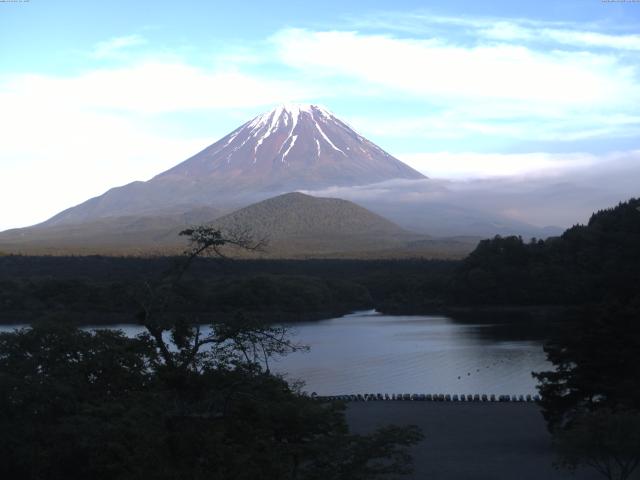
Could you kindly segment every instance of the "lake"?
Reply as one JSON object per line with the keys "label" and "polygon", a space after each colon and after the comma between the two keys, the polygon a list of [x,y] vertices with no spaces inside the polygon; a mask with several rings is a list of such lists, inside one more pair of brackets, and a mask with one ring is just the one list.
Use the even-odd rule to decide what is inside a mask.
{"label": "lake", "polygon": [[[546,361],[540,340],[499,335],[500,324],[464,322],[441,316],[393,316],[367,311],[327,320],[289,324],[295,341],[310,346],[310,351],[295,353],[272,362],[272,370],[284,374],[288,380],[305,380],[305,390],[322,395],[332,395],[356,393],[375,393],[526,394],[537,394],[531,372],[551,369],[551,365]],[[134,335],[142,330],[139,325],[113,325],[129,335]],[[0,331],[12,330],[13,326],[0,326]]]}

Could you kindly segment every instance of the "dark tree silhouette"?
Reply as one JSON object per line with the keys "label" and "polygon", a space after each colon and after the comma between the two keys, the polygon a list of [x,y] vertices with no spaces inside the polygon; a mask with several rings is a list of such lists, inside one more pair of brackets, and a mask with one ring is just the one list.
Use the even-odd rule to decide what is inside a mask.
{"label": "dark tree silhouette", "polygon": [[570,427],[557,433],[554,438],[554,443],[556,448],[558,465],[573,470],[582,465],[593,468],[609,480],[626,480],[630,478],[640,462],[640,413],[625,411],[616,412],[609,410],[603,409],[595,412],[583,415],[574,421]]}
{"label": "dark tree silhouette", "polygon": [[[268,372],[269,357],[299,348],[290,341],[285,330],[244,317],[232,321],[215,323],[209,334],[204,335],[193,318],[173,315],[164,309],[166,298],[178,288],[185,264],[174,266],[160,279],[144,283],[140,320],[148,332],[129,339],[120,331],[82,331],[59,322],[34,324],[32,328],[0,334],[0,477],[32,480],[85,479],[113,480],[226,479],[366,479],[410,472],[410,459],[406,449],[421,439],[421,433],[414,427],[384,429],[367,436],[349,434],[342,404],[317,401],[300,393],[299,388]],[[196,228],[188,233],[194,242],[182,261],[188,264],[211,249],[215,253],[229,242],[218,232]],[[237,243],[242,247],[255,244]]]}
{"label": "dark tree silhouette", "polygon": [[637,251],[640,239],[640,200],[633,199],[614,208],[594,213],[587,226],[577,226],[568,230],[554,246],[555,261],[576,272],[591,276],[592,282],[582,286],[592,299],[568,313],[563,330],[544,347],[548,358],[555,367],[553,371],[534,373],[538,380],[543,413],[554,436],[561,465],[573,468],[580,464],[589,465],[610,479],[628,479],[639,462],[640,408],[640,377],[637,366],[640,349],[640,258]]}

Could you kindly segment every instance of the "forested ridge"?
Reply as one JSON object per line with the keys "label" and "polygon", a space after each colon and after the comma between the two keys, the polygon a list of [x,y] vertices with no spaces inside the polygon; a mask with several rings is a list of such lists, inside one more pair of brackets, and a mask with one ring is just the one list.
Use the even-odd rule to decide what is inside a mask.
{"label": "forested ridge", "polygon": [[[195,261],[178,288],[172,292],[172,300],[167,306],[169,311],[197,313],[203,316],[227,315],[242,309],[275,321],[295,321],[343,314],[354,310],[376,308],[381,309],[410,308],[419,312],[430,306],[442,304],[448,279],[458,262],[434,260],[244,260],[222,261],[203,257]],[[136,293],[147,278],[157,277],[169,269],[179,259],[174,257],[136,258],[92,256],[61,257],[0,256],[0,322],[23,322],[46,316],[60,315],[83,322],[103,323],[132,321],[136,305]]]}
{"label": "forested ridge", "polygon": [[609,480],[625,480],[631,478],[640,463],[640,377],[637,366],[640,355],[640,199],[631,199],[614,207],[594,213],[586,225],[577,225],[565,231],[560,237],[526,242],[520,237],[497,237],[481,242],[456,270],[451,280],[451,303],[472,305],[561,305],[565,307],[548,333],[544,349],[554,369],[534,373],[541,396],[540,406],[554,440],[557,455],[556,466],[572,469],[582,466],[593,468]]}
{"label": "forested ridge", "polygon": [[29,327],[0,333],[0,477],[42,480],[102,479],[106,480],[243,479],[319,480],[326,478],[350,480],[379,478],[411,472],[411,457],[407,449],[423,438],[417,427],[386,427],[364,436],[349,433],[344,414],[344,405],[319,401],[301,392],[300,386],[270,373],[270,359],[306,348],[291,340],[287,329],[243,313],[211,320],[209,332],[200,329],[200,319],[187,310],[176,310],[176,304],[189,297],[179,293],[184,275],[197,257],[210,253],[219,255],[218,248],[229,243],[250,251],[261,246],[250,237],[232,237],[205,226],[180,232],[190,238],[190,248],[162,275],[147,278],[130,294],[137,302],[136,318],[145,332],[129,339],[121,330],[102,329],[82,330],[67,322],[62,309],[60,319],[44,316]]}
{"label": "forested ridge", "polygon": [[[121,478],[125,479],[216,478],[370,478],[411,469],[406,447],[420,441],[421,434],[413,428],[390,428],[365,437],[348,434],[341,406],[315,402],[269,372],[267,358],[295,349],[275,322],[325,317],[360,308],[377,308],[389,312],[427,313],[452,307],[483,306],[487,307],[556,305],[564,307],[544,349],[555,369],[534,374],[540,382],[541,406],[559,453],[559,466],[589,465],[605,473],[606,478],[627,479],[640,462],[640,386],[637,365],[640,345],[640,199],[631,200],[593,214],[587,225],[575,225],[558,238],[526,241],[518,237],[497,237],[483,241],[464,261],[397,260],[235,261],[196,259],[185,274],[174,275],[180,258],[42,257],[0,256],[0,312],[4,321],[34,321],[34,328],[0,335],[0,399],[1,407],[0,473],[10,478]],[[140,322],[148,333],[131,340],[118,331],[82,332],[68,325],[69,320],[79,323]],[[210,338],[201,338],[198,322],[215,324]],[[167,349],[161,333],[169,333],[176,351]]]}
{"label": "forested ridge", "polygon": [[452,282],[452,301],[461,304],[510,304],[531,305],[550,304],[573,305],[598,302],[611,298],[628,298],[637,293],[640,279],[640,200],[632,199],[612,208],[599,211],[592,215],[587,225],[577,225],[565,231],[560,237],[526,242],[521,237],[498,237],[480,242],[477,248],[465,259],[457,270]]}
{"label": "forested ridge", "polygon": [[[485,240],[463,261],[412,259],[386,260],[226,260],[204,258],[196,260],[167,307],[171,311],[185,311],[207,315],[229,314],[243,309],[275,321],[318,318],[371,308],[390,313],[431,313],[461,306],[502,306],[577,305],[600,302],[610,297],[620,298],[634,295],[640,282],[640,200],[632,199],[615,207],[594,213],[586,225],[576,225],[557,237],[541,240],[499,236]],[[42,315],[54,315],[58,312],[85,322],[129,321],[136,302],[136,290],[144,279],[161,275],[177,261],[177,257],[109,257],[103,256],[39,257],[9,255],[0,257],[0,322],[30,321]]]}

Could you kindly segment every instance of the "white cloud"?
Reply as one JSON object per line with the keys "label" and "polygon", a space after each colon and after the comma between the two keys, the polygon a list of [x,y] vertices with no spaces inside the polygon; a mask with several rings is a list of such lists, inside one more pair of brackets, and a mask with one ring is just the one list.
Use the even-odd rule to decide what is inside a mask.
{"label": "white cloud", "polygon": [[495,177],[505,177],[529,174],[557,175],[571,169],[589,167],[599,162],[597,157],[587,153],[556,154],[543,152],[518,154],[486,153],[477,153],[471,152],[465,153],[438,152],[434,153],[412,153],[395,155],[401,160],[419,171],[432,178],[440,178],[461,179]]}
{"label": "white cloud", "polygon": [[479,35],[498,40],[517,40],[529,42],[538,42],[543,41],[583,48],[595,47],[608,49],[636,51],[640,50],[640,35],[630,34],[624,34],[614,35],[591,31],[570,29],[530,27],[514,21],[497,21],[488,23],[478,30]]}
{"label": "white cloud", "polygon": [[[447,27],[451,36],[458,34],[480,38],[511,41],[515,40],[535,43],[543,41],[579,47],[595,47],[616,50],[640,50],[640,34],[602,32],[597,30],[598,24],[585,25],[573,22],[561,21],[537,20],[522,18],[476,17],[462,17],[444,16],[418,12],[404,13],[387,12],[382,15],[378,14],[365,18],[354,19],[352,23],[356,28],[361,28],[411,33],[415,35],[427,35],[439,33],[438,28]],[[630,23],[628,29],[634,31],[636,26]],[[623,21],[616,28],[624,28]]]}
{"label": "white cloud", "polygon": [[61,77],[41,75],[26,75],[14,77],[0,86],[0,98],[11,102],[22,101],[47,105],[52,107],[73,104],[85,109],[117,110],[151,114],[156,113],[207,109],[252,107],[276,103],[289,99],[295,100],[305,96],[306,89],[293,83],[248,75],[233,71],[210,71],[179,62],[170,63],[147,61],[127,67],[93,70],[75,77]]}
{"label": "white cloud", "polygon": [[584,47],[601,47],[615,49],[636,51],[640,50],[640,35],[610,35],[597,32],[568,30],[550,29],[545,29],[540,32],[542,36],[560,43]]}
{"label": "white cloud", "polygon": [[[615,54],[560,50],[536,50],[519,42],[479,43],[470,45],[439,37],[411,38],[346,31],[313,31],[302,29],[285,29],[271,38],[282,62],[309,76],[313,73],[325,81],[345,85],[359,85],[361,90],[354,95],[391,99],[415,100],[432,106],[417,116],[415,111],[405,116],[351,119],[354,124],[367,126],[363,130],[377,135],[436,139],[452,139],[488,136],[516,141],[574,141],[597,138],[632,137],[640,134],[640,117],[637,106],[640,102],[640,83],[636,66],[626,63]],[[507,40],[528,39],[535,34],[532,29],[507,21],[499,23],[479,23],[484,27],[490,25]]]}
{"label": "white cloud", "polygon": [[0,180],[0,203],[17,207],[5,210],[0,221],[0,230],[40,222],[63,209],[104,192],[109,188],[135,180],[146,179],[186,158],[217,139],[194,137],[154,130],[150,124],[156,113],[250,107],[275,103],[284,98],[293,98],[300,90],[289,84],[266,80],[235,72],[208,71],[182,63],[145,62],[128,67],[95,70],[76,76],[19,75],[6,78],[0,85],[0,130],[3,134],[0,156],[3,174]]}
{"label": "white cloud", "polygon": [[494,39],[501,40],[530,40],[535,38],[531,30],[515,23],[506,21],[498,21],[482,27],[479,31],[480,35]]}
{"label": "white cloud", "polygon": [[349,118],[350,123],[357,126],[362,133],[373,138],[400,139],[420,139],[424,142],[435,140],[442,141],[451,141],[482,138],[505,139],[509,141],[539,141],[564,143],[582,140],[621,138],[636,138],[640,136],[640,115],[635,114],[563,110],[554,104],[526,104],[526,102],[495,102],[491,104],[470,102],[435,111],[426,110],[423,116],[386,117],[382,118],[358,115]]}
{"label": "white cloud", "polygon": [[114,115],[80,111],[49,109],[29,108],[19,112],[13,110],[11,116],[0,115],[0,128],[6,133],[0,151],[0,164],[2,168],[0,179],[0,204],[13,206],[4,209],[0,221],[0,230],[12,227],[28,225],[42,221],[64,209],[100,194],[110,188],[137,180],[144,180],[195,153],[209,143],[210,139],[168,137],[133,121]]}
{"label": "white cloud", "polygon": [[[433,224],[425,221],[434,206],[442,212],[441,207],[461,208],[468,213],[479,212],[492,216],[498,215],[539,226],[553,225],[567,227],[579,222],[586,222],[593,211],[613,206],[618,202],[638,195],[638,180],[640,173],[640,150],[595,155],[583,153],[561,154],[538,153],[522,155],[484,154],[453,154],[444,152],[433,157],[434,161],[459,163],[462,175],[454,179],[397,180],[359,187],[338,187],[310,192],[314,195],[348,199],[374,209],[401,202],[427,213],[421,221],[430,228],[438,228],[437,215]],[[488,177],[486,170],[477,171],[474,162],[486,163],[489,172],[495,167],[495,173],[502,173],[501,168],[511,169],[509,175]],[[450,235],[468,233],[469,223],[466,219],[458,232],[439,230],[436,234]]]}
{"label": "white cloud", "polygon": [[116,56],[124,50],[129,48],[146,44],[147,40],[140,35],[136,34],[112,38],[106,41],[100,42],[96,44],[91,56],[100,59],[112,57]]}
{"label": "white cloud", "polygon": [[592,107],[596,105],[620,105],[640,95],[631,69],[618,64],[615,57],[584,52],[579,53],[558,51],[538,52],[519,45],[500,44],[465,47],[432,39],[422,40],[340,31],[312,31],[301,29],[286,29],[272,38],[283,62],[295,68],[317,71],[326,76],[344,76],[364,82],[383,85],[400,93],[415,95],[438,101],[471,99],[477,101],[481,99],[553,103],[570,107]]}
{"label": "white cloud", "polygon": [[277,103],[285,99],[297,99],[302,90],[293,85],[234,72],[210,71],[182,63],[145,62],[128,67],[95,70],[75,76],[16,75],[3,78],[0,82],[0,129],[3,133],[0,156],[3,174],[0,178],[0,203],[16,207],[4,210],[0,222],[0,230],[40,222],[61,210],[104,192],[109,188],[136,180],[143,180],[172,166],[213,142],[217,137],[199,138],[166,128],[158,128],[158,113],[253,108]]}

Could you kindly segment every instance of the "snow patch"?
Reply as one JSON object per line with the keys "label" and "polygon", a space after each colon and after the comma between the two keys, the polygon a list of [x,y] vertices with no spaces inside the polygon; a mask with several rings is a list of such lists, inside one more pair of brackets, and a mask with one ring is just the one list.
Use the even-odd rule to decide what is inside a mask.
{"label": "snow patch", "polygon": [[[285,127],[288,123],[287,119],[291,118],[292,124],[290,131],[287,137],[280,147],[279,152],[281,151],[284,146],[292,137],[296,128],[299,118],[299,114],[295,114],[290,111],[286,111],[286,115],[284,115],[285,121]],[[295,143],[295,138],[294,141]]]}
{"label": "snow patch", "polygon": [[[233,153],[240,149],[252,139],[256,138],[253,150],[253,163],[257,163],[257,154],[259,149],[269,137],[285,128],[290,131],[278,150],[279,155],[285,149],[282,158],[283,163],[295,144],[299,135],[295,134],[302,115],[308,115],[307,120],[311,120],[322,138],[331,148],[347,157],[346,153],[335,145],[321,127],[321,123],[336,122],[344,131],[349,128],[341,122],[328,110],[318,105],[294,103],[286,103],[276,107],[269,111],[257,116],[231,135],[225,144],[234,147],[227,157],[228,162]],[[319,138],[315,138],[318,158],[320,157],[321,149]],[[243,132],[247,137],[238,145],[234,141],[239,134],[241,139]]]}
{"label": "snow patch", "polygon": [[257,151],[263,142],[278,129],[278,125],[283,121],[282,106],[271,112],[267,119],[262,119],[259,127],[255,127],[258,132],[262,129],[269,123],[266,133],[263,133],[261,137],[258,140],[254,148],[254,163],[256,162],[257,156]]}
{"label": "snow patch", "polygon": [[335,150],[340,152],[341,153],[346,157],[347,155],[340,149],[333,144],[333,143],[324,132],[319,125],[320,124],[315,123],[315,125],[318,130],[326,142]]}
{"label": "snow patch", "polygon": [[230,137],[224,145],[224,147],[223,148],[230,144],[238,135],[242,129],[240,128],[241,129],[237,129],[236,131],[232,133]]}
{"label": "snow patch", "polygon": [[290,144],[286,151],[284,153],[281,160],[283,162],[287,155],[293,147],[298,137],[298,135],[294,135]]}
{"label": "snow patch", "polygon": [[286,103],[276,107],[270,111],[256,117],[246,125],[253,130],[262,128],[269,124],[273,127],[282,117],[283,124],[288,125],[289,119],[295,124],[303,113],[310,114],[313,119],[314,114],[318,114],[321,118],[326,119],[336,118],[333,114],[326,109],[318,105],[311,104],[291,103]]}
{"label": "snow patch", "polygon": [[235,147],[230,151],[226,157],[227,163],[230,163],[230,157],[237,151],[245,145],[251,138],[251,136],[248,136],[241,144]]}

